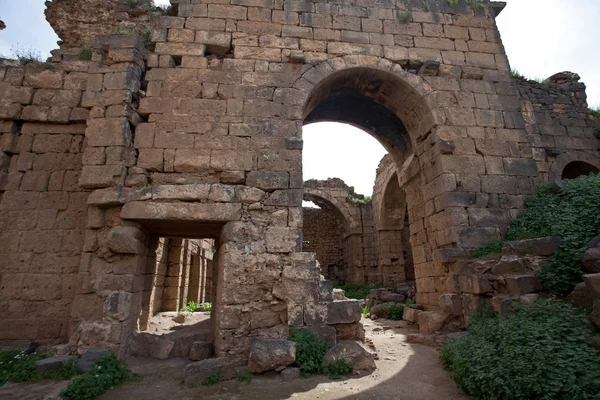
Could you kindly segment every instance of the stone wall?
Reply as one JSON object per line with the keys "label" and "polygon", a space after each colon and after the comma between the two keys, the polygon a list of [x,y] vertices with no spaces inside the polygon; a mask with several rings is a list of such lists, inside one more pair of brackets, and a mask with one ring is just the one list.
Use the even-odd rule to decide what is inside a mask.
{"label": "stone wall", "polygon": [[334,283],[334,285],[339,285],[345,283],[345,271],[347,267],[344,258],[344,251],[343,246],[344,232],[341,224],[337,221],[332,213],[324,209],[304,207],[303,212],[303,250],[309,252],[315,252],[321,268],[321,272],[326,279]]}
{"label": "stone wall", "polygon": [[[599,143],[594,131],[600,127],[600,118],[593,116],[587,106],[585,90],[585,84],[581,83],[577,74],[566,72],[561,72],[550,77],[543,83],[521,79],[517,79],[518,87],[523,107],[523,113],[526,123],[526,135],[522,139],[521,149],[531,149],[539,171],[544,181],[565,177],[569,179],[578,175],[577,167],[584,168],[578,173],[596,172],[600,171],[600,151]],[[569,164],[576,167],[572,174],[564,176],[565,169]],[[522,198],[506,199],[522,204]]]}
{"label": "stone wall", "polygon": [[82,105],[82,95],[86,87],[89,64],[84,62],[67,63],[53,69],[41,64],[22,65],[17,62],[0,60],[0,163],[0,296],[3,313],[3,327],[0,331],[0,340],[27,339],[45,342],[64,341],[68,337],[72,300],[78,288],[77,276],[83,247],[93,245],[84,239],[88,219],[86,202],[87,194],[78,185],[85,146],[84,134],[88,112]]}
{"label": "stone wall", "polygon": [[[68,339],[80,350],[107,345],[126,355],[131,334],[136,330],[155,263],[151,263],[160,237],[201,237],[216,240],[213,312],[217,355],[246,358],[253,337],[286,338],[289,326],[330,326],[341,332],[344,324],[355,324],[356,306],[348,319],[339,317],[346,305],[332,302],[331,285],[321,280],[314,254],[301,252],[302,206],[302,124],[325,120],[352,123],[373,134],[387,148],[406,199],[417,290],[417,302],[429,309],[440,310],[440,294],[448,292],[449,261],[457,248],[470,248],[499,237],[523,202],[519,201],[544,179],[543,161],[538,159],[538,141],[553,133],[569,146],[598,145],[588,136],[583,139],[561,129],[539,132],[529,131],[557,125],[550,110],[529,114],[510,71],[493,18],[501,8],[496,2],[476,14],[464,4],[452,6],[443,0],[409,4],[362,0],[350,5],[337,2],[282,0],[207,1],[173,0],[172,16],[153,16],[149,41],[133,35],[97,35],[88,46],[94,51],[90,62],[71,61],[82,41],[65,33],[87,23],[89,11],[72,0],[55,1],[72,14],[56,13],[53,24],[66,42],[53,59],[58,65],[45,69],[17,66],[1,67],[2,185],[2,295],[9,323],[1,329],[2,338]],[[358,214],[348,211],[349,250],[377,266],[377,251],[367,251],[375,242],[375,230],[366,244],[355,234],[360,225],[373,226],[372,219],[362,208]],[[86,32],[113,32],[111,14]],[[351,278],[365,275],[362,265],[350,266]],[[58,255],[66,257],[49,272],[41,272]],[[123,2],[104,1],[107,10],[119,10]],[[582,135],[590,135],[591,117],[586,117]],[[343,107],[353,100],[359,107]]]}

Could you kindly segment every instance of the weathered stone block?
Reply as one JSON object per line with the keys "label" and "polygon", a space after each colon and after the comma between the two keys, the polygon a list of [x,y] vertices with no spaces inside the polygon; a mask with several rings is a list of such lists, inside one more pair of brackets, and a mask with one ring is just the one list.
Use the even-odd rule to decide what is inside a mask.
{"label": "weathered stone block", "polygon": [[196,361],[200,361],[211,358],[214,352],[214,347],[212,343],[199,341],[200,342],[194,342],[191,347],[189,356],[190,360]]}
{"label": "weathered stone block", "polygon": [[594,274],[587,274],[583,276],[583,279],[588,288],[592,294],[596,299],[600,299],[600,273],[596,273]]}
{"label": "weathered stone block", "polygon": [[357,341],[341,341],[331,348],[325,355],[325,361],[330,362],[336,359],[344,359],[355,369],[370,372],[374,371],[376,367],[374,356],[363,347]]}
{"label": "weathered stone block", "polygon": [[129,226],[118,226],[111,229],[108,235],[107,245],[110,251],[119,254],[143,254],[145,251],[145,244],[144,246],[145,234],[137,228]]}
{"label": "weathered stone block", "polygon": [[329,303],[328,302],[327,309],[326,323],[329,325],[354,323],[360,321],[362,314],[362,302],[358,300],[345,300],[343,301],[337,301]]}
{"label": "weathered stone block", "polygon": [[506,286],[510,294],[514,296],[521,296],[521,295],[539,292],[543,290],[543,287],[539,281],[536,275],[512,275],[505,278],[506,282]]}
{"label": "weathered stone block", "polygon": [[417,320],[419,327],[419,331],[422,333],[431,333],[442,330],[445,324],[449,318],[449,315],[434,311],[424,311],[418,315]]}
{"label": "weathered stone block", "polygon": [[273,370],[280,371],[295,361],[296,343],[288,340],[266,339],[259,338],[255,339],[250,351],[248,365],[249,372],[260,373]]}
{"label": "weathered stone block", "polygon": [[542,238],[528,239],[504,242],[502,250],[503,254],[531,255],[538,256],[550,256],[560,248],[560,237],[546,237]]}
{"label": "weathered stone block", "polygon": [[184,221],[200,221],[221,222],[234,221],[239,220],[241,213],[241,203],[220,203],[208,204],[186,203],[161,203],[137,201],[133,201],[124,205],[121,211],[121,218],[125,219],[142,220],[161,220]]}

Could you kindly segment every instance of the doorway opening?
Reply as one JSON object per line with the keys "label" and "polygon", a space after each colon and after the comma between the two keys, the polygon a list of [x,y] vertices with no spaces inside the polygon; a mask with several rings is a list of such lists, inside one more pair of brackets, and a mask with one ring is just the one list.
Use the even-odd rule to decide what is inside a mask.
{"label": "doorway opening", "polygon": [[194,238],[185,236],[156,235],[152,236],[147,258],[141,308],[136,331],[133,338],[132,349],[133,354],[163,359],[177,357],[187,357],[195,361],[212,357],[214,353],[214,318],[216,310],[216,296],[218,268],[217,263],[218,240],[214,236]]}
{"label": "doorway opening", "polygon": [[591,164],[581,161],[574,161],[567,164],[564,168],[561,175],[561,179],[574,179],[580,176],[586,175],[595,174],[599,173],[600,171],[597,167]]}

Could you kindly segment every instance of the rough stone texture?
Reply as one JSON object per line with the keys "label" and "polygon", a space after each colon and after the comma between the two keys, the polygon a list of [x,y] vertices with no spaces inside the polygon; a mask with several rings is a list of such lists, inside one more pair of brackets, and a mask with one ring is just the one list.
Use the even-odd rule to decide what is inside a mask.
{"label": "rough stone texture", "polygon": [[40,374],[63,367],[67,366],[78,358],[74,356],[63,355],[61,356],[55,356],[51,357],[41,360],[35,361],[35,368],[36,374]]}
{"label": "rough stone texture", "polygon": [[[393,19],[405,6],[388,1],[361,7],[310,2],[289,6],[278,2],[226,5],[177,2],[168,16],[148,12],[149,0],[130,7],[120,1],[54,0],[46,14],[64,42],[52,57],[52,67],[0,61],[0,286],[0,305],[4,311],[0,340],[69,341],[81,353],[101,345],[126,356],[134,333],[153,310],[152,291],[161,286],[156,249],[160,237],[196,237],[216,241],[212,295],[215,354],[247,360],[253,336],[283,339],[288,326],[310,326],[355,321],[354,315],[331,314],[332,286],[322,280],[316,256],[302,250],[302,198],[318,188],[302,187],[302,124],[334,120],[364,127],[390,152],[380,166],[371,211],[354,213],[334,196],[329,200],[347,225],[347,260],[362,260],[360,265],[349,265],[345,280],[397,286],[415,279],[417,303],[423,307],[427,329],[438,325],[440,309],[440,294],[460,294],[464,321],[495,294],[508,294],[508,286],[520,294],[539,289],[532,278],[489,277],[489,270],[448,260],[490,240],[498,239],[539,183],[600,170],[599,142],[594,134],[600,123],[587,109],[584,86],[573,74],[560,74],[544,84],[512,79],[495,24],[495,12],[489,7],[476,15],[467,7],[435,1],[424,10],[422,4],[412,4],[414,21],[405,25]],[[117,227],[133,227],[143,233],[120,249],[114,234]],[[92,60],[80,61],[81,45],[92,49]],[[151,30],[150,52],[138,34]],[[469,45],[459,30],[480,38]],[[170,282],[189,275],[163,275]],[[271,21],[255,21],[257,15],[271,15]],[[372,34],[373,26],[379,26],[384,33]]]}
{"label": "rough stone texture", "polygon": [[194,342],[190,350],[189,359],[195,361],[199,361],[207,359],[211,357],[214,353],[213,344],[209,342]]}
{"label": "rough stone texture", "polygon": [[290,367],[283,369],[280,374],[283,381],[288,381],[301,378],[300,377],[300,368]]}
{"label": "rough stone texture", "polygon": [[571,293],[567,296],[567,300],[572,302],[576,306],[582,308],[591,308],[593,305],[594,298],[590,290],[585,282],[582,282],[577,285]]}
{"label": "rough stone texture", "polygon": [[188,364],[185,367],[185,383],[195,383],[200,384],[209,376],[216,374],[220,374],[224,380],[229,380],[234,378],[238,372],[243,370],[246,368],[240,365],[240,362],[233,359],[221,358],[212,358]]}
{"label": "rough stone texture", "polygon": [[335,359],[344,358],[354,369],[369,372],[375,371],[376,367],[374,357],[371,353],[366,350],[362,345],[355,341],[341,341],[328,351],[325,356],[325,361],[330,362]]}
{"label": "rough stone texture", "polygon": [[256,339],[251,347],[248,364],[248,369],[253,373],[261,373],[274,370],[280,371],[295,361],[296,343],[288,340],[264,339]]}
{"label": "rough stone texture", "polygon": [[85,372],[90,370],[96,362],[98,362],[101,358],[105,356],[114,353],[110,349],[102,348],[95,348],[87,351],[80,357],[76,364],[77,368]]}
{"label": "rough stone texture", "polygon": [[358,300],[343,300],[341,301],[335,301],[328,304],[326,322],[329,325],[340,324],[355,323],[360,321],[362,314],[362,302]]}

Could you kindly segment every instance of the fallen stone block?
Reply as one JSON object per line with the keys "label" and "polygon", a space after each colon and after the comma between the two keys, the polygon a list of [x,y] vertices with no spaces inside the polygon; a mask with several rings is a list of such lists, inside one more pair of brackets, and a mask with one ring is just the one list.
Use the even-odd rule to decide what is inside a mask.
{"label": "fallen stone block", "polygon": [[329,325],[350,323],[359,322],[362,316],[362,301],[358,300],[345,300],[341,301],[330,302],[327,306],[326,324]]}
{"label": "fallen stone block", "polygon": [[321,340],[325,341],[334,345],[337,343],[337,332],[335,326],[317,325],[307,326],[303,328],[311,332],[315,335]]}
{"label": "fallen stone block", "polygon": [[103,348],[95,348],[89,350],[81,356],[76,365],[80,369],[85,372],[89,371],[93,366],[96,363],[104,356],[109,355],[114,353],[111,349]]}
{"label": "fallen stone block", "polygon": [[382,292],[380,296],[380,300],[384,302],[401,302],[405,300],[405,296],[401,294],[388,292]]}
{"label": "fallen stone block", "polygon": [[492,293],[493,289],[491,284],[488,280],[483,277],[479,275],[459,275],[459,282],[460,290],[465,293],[482,294],[488,293]]}
{"label": "fallen stone block", "polygon": [[355,369],[370,372],[374,371],[376,367],[374,356],[357,342],[353,341],[341,341],[327,352],[325,356],[325,361],[330,362],[336,359],[343,358]]}
{"label": "fallen stone block", "polygon": [[348,299],[345,295],[345,291],[341,289],[334,288],[333,291],[333,300],[335,301],[348,300]]}
{"label": "fallen stone block", "polygon": [[462,315],[462,301],[460,295],[454,294],[441,294],[440,297],[440,307],[442,312],[448,314],[458,315]]}
{"label": "fallen stone block", "polygon": [[337,324],[332,326],[336,331],[336,341],[347,340],[358,340],[363,341],[365,337],[365,331],[363,326],[359,321],[358,323],[346,324]]}
{"label": "fallen stone block", "polygon": [[536,275],[515,275],[511,276],[506,276],[506,286],[509,293],[513,296],[521,296],[521,295],[539,292],[543,290],[543,287]]}
{"label": "fallen stone block", "polygon": [[189,355],[190,360],[197,361],[208,359],[213,355],[214,351],[214,347],[212,343],[208,342],[201,341],[197,341],[192,344]]}
{"label": "fallen stone block", "polygon": [[295,361],[296,355],[296,343],[288,340],[268,339],[256,338],[250,351],[248,363],[248,369],[253,373],[260,373],[273,370],[280,371]]}
{"label": "fallen stone block", "polygon": [[61,356],[55,356],[40,360],[35,362],[35,370],[36,374],[40,374],[67,366],[78,358],[74,356],[63,355]]}
{"label": "fallen stone block", "polygon": [[390,306],[394,304],[393,302],[385,302],[387,303],[382,303],[372,306],[370,310],[370,315],[372,319],[376,319],[372,317],[374,317],[381,318],[385,316],[387,310]]}
{"label": "fallen stone block", "polygon": [[555,236],[551,237],[548,237],[510,241],[504,243],[502,251],[503,254],[531,255],[540,256],[550,256],[560,248],[560,238]]}
{"label": "fallen stone block", "polygon": [[426,311],[419,314],[417,320],[419,327],[419,331],[422,333],[432,333],[441,330],[450,317],[449,315],[434,311]]}
{"label": "fallen stone block", "polygon": [[600,299],[600,273],[597,273],[593,274],[587,274],[583,276],[583,279],[588,289],[591,293],[594,298],[599,299]]}
{"label": "fallen stone block", "polygon": [[572,303],[577,307],[582,308],[590,308],[593,306],[594,298],[590,290],[585,282],[580,282],[582,283],[577,284],[573,291],[568,295],[566,299]]}
{"label": "fallen stone block", "polygon": [[410,307],[406,307],[404,310],[403,316],[403,320],[404,320],[411,323],[417,323],[419,314],[423,313],[425,311]]}
{"label": "fallen stone block", "polygon": [[289,367],[282,370],[280,374],[283,381],[288,381],[300,378],[300,369],[298,368],[293,367]]}
{"label": "fallen stone block", "polygon": [[496,275],[502,275],[512,273],[526,273],[528,270],[524,260],[518,256],[512,255],[504,255],[492,268],[491,272]]}

